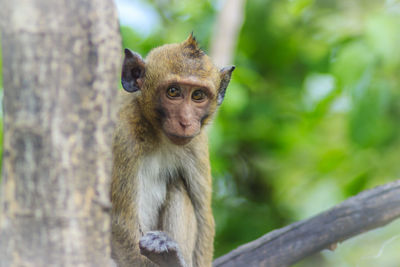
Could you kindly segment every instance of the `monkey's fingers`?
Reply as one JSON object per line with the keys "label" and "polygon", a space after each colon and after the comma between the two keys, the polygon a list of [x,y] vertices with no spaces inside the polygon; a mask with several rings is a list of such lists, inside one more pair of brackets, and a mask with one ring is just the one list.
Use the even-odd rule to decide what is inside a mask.
{"label": "monkey's fingers", "polygon": [[152,261],[163,267],[185,267],[186,265],[181,255],[178,244],[172,239],[164,232],[160,231],[150,231],[145,234],[139,241],[139,246],[141,254],[145,256]]}

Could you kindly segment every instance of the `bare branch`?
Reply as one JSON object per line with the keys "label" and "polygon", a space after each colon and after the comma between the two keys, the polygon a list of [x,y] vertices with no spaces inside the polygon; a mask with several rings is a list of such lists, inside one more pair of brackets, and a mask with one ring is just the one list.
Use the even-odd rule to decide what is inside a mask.
{"label": "bare branch", "polygon": [[279,266],[288,266],[318,251],[329,248],[334,248],[337,243],[364,232],[387,224],[400,216],[400,180],[380,186],[371,190],[365,191],[318,215],[309,219],[294,223],[285,227],[271,232],[254,241],[246,244],[215,260],[213,266],[266,266],[270,267]]}

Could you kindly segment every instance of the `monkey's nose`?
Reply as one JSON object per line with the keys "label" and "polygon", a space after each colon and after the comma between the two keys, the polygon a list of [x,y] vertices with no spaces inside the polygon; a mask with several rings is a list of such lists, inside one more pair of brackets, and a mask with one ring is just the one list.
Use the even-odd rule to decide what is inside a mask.
{"label": "monkey's nose", "polygon": [[182,128],[184,129],[190,126],[192,124],[189,122],[180,121],[179,123]]}

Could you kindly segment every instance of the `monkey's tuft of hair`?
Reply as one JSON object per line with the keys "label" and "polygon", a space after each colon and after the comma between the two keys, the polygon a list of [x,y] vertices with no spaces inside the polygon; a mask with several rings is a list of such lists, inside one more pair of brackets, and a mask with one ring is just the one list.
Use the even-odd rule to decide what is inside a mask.
{"label": "monkey's tuft of hair", "polygon": [[192,58],[200,58],[205,55],[204,51],[202,50],[197,42],[196,38],[193,33],[192,31],[191,33],[187,39],[183,42],[184,48],[188,49],[185,52],[186,55]]}

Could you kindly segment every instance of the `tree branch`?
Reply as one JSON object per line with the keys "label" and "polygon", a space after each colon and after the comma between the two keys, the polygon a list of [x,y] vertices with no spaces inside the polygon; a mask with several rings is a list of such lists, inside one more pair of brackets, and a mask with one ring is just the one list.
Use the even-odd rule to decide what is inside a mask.
{"label": "tree branch", "polygon": [[213,266],[266,266],[270,267],[279,266],[288,266],[314,253],[327,248],[334,249],[337,243],[364,232],[387,224],[400,216],[400,180],[386,184],[367,191],[362,192],[356,196],[348,199],[327,211],[309,219],[294,223],[285,227],[271,232],[254,241],[241,246],[227,254],[215,260]]}

